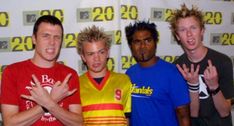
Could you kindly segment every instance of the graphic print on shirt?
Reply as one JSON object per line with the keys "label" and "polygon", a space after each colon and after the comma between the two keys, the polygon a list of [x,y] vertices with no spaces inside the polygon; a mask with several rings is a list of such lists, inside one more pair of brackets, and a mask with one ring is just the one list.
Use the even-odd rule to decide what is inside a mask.
{"label": "graphic print on shirt", "polygon": [[[47,75],[41,75],[41,80],[39,80],[41,84],[42,87],[50,94],[51,91],[54,84],[55,84],[55,80],[52,78],[51,78]],[[47,122],[51,122],[56,121],[56,118],[48,112],[45,112],[43,116],[41,117],[41,121]],[[29,109],[35,106],[36,105],[33,101],[29,100],[26,100],[26,109]],[[30,86],[31,85],[34,83],[32,79],[30,82]],[[63,103],[60,103],[61,108],[63,105]],[[27,88],[29,87],[24,87]]]}
{"label": "graphic print on shirt", "polygon": [[115,99],[119,101],[120,99],[121,101],[122,95],[122,90],[120,89],[115,89]]}
{"label": "graphic print on shirt", "polygon": [[132,91],[132,96],[135,97],[147,97],[152,95],[153,94],[153,90],[150,86],[146,87],[144,86],[140,87],[135,84],[132,85],[131,93]]}
{"label": "graphic print on shirt", "polygon": [[207,99],[210,95],[208,93],[206,83],[205,85],[204,75],[200,74],[199,77],[199,99]]}

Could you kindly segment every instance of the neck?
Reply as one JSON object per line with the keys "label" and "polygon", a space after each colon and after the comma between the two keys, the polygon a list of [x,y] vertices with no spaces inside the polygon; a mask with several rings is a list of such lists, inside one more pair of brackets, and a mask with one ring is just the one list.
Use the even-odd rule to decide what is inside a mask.
{"label": "neck", "polygon": [[99,72],[95,72],[90,70],[88,71],[91,77],[94,78],[100,78],[105,76],[107,72],[107,68],[103,69],[103,70]]}
{"label": "neck", "polygon": [[53,67],[56,61],[49,61],[43,60],[33,57],[31,60],[34,65],[35,63],[35,65],[40,67],[43,68],[49,68]]}
{"label": "neck", "polygon": [[187,55],[189,60],[194,63],[200,62],[206,55],[208,50],[205,46],[203,46],[195,50],[187,51],[186,52]]}
{"label": "neck", "polygon": [[145,67],[149,67],[153,65],[157,62],[157,57],[156,56],[152,57],[150,60],[143,62],[139,62],[140,66]]}

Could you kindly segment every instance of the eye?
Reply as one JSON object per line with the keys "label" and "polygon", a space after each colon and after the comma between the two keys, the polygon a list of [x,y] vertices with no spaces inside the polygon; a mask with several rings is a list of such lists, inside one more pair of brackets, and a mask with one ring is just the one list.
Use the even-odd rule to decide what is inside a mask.
{"label": "eye", "polygon": [[191,29],[193,30],[195,30],[199,27],[195,26],[192,26]]}
{"label": "eye", "polygon": [[178,28],[178,30],[176,31],[181,32],[185,32],[185,28]]}
{"label": "eye", "polygon": [[48,34],[42,34],[42,37],[45,38],[49,38],[51,36]]}
{"label": "eye", "polygon": [[61,40],[61,36],[55,36],[54,38],[59,41]]}
{"label": "eye", "polygon": [[91,56],[95,53],[90,52],[92,53],[88,52],[86,54],[87,56]]}
{"label": "eye", "polygon": [[152,38],[148,38],[143,41],[147,44],[150,44],[151,43],[153,39]]}
{"label": "eye", "polygon": [[100,52],[101,54],[105,54],[105,50],[101,50]]}
{"label": "eye", "polygon": [[132,43],[136,45],[138,45],[142,42],[139,40],[133,40]]}

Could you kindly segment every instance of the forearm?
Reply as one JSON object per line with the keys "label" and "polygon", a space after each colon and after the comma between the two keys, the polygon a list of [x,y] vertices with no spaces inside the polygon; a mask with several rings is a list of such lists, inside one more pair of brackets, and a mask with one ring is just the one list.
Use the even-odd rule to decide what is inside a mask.
{"label": "forearm", "polygon": [[130,126],[130,121],[128,117],[127,120],[127,126]]}
{"label": "forearm", "polygon": [[3,120],[4,126],[17,126],[15,125],[20,126],[31,125],[37,121],[43,114],[44,113],[40,106],[38,106],[38,105],[28,110],[22,112],[18,112],[14,114],[12,114],[13,112],[11,108],[10,109],[8,105],[6,106],[8,106],[6,109],[4,105],[2,105],[2,110]]}
{"label": "forearm", "polygon": [[221,91],[220,90],[217,94],[212,96],[215,107],[221,117],[225,117],[229,115],[231,110],[231,100],[226,100]]}
{"label": "forearm", "polygon": [[83,125],[83,120],[81,112],[75,112],[66,110],[58,105],[59,104],[52,103],[54,104],[52,104],[47,107],[48,111],[52,114],[65,125],[74,126],[79,126]]}
{"label": "forearm", "polygon": [[199,98],[199,92],[190,92],[190,97],[191,101],[190,106],[190,116],[193,117],[198,117],[199,113],[199,107],[200,109],[199,101],[200,103]]}
{"label": "forearm", "polygon": [[176,109],[177,116],[180,126],[190,126],[190,122],[189,109],[188,105],[183,105],[185,106],[181,106]]}

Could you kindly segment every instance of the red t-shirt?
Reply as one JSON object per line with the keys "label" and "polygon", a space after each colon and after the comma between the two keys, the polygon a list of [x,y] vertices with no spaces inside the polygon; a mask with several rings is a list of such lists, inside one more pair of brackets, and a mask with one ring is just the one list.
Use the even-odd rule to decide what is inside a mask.
{"label": "red t-shirt", "polygon": [[[79,85],[78,76],[75,70],[72,69],[62,64],[57,63],[51,68],[41,68],[35,65],[29,60],[26,60],[21,62],[15,63],[6,67],[2,75],[1,100],[1,104],[9,104],[19,106],[19,112],[21,112],[29,109],[35,106],[37,104],[34,102],[20,97],[21,94],[30,95],[29,91],[25,88],[28,86],[31,87],[31,82],[33,82],[32,78],[32,74],[35,74],[38,79],[43,87],[49,92],[51,91],[52,87],[55,83],[55,82],[60,81],[62,82],[69,73],[73,73],[70,79],[68,84],[69,86],[69,90],[76,88],[78,89],[74,94],[68,97],[67,97],[58,103],[61,106],[66,109],[68,109],[69,105],[72,104],[80,104]],[[63,125],[59,120],[49,113],[44,113],[44,115],[37,121],[32,125],[37,126],[54,125],[58,126]]]}

